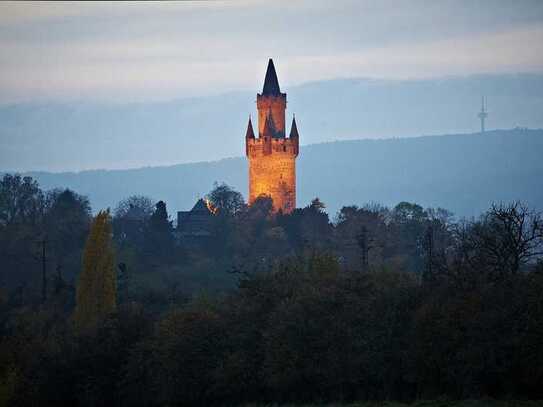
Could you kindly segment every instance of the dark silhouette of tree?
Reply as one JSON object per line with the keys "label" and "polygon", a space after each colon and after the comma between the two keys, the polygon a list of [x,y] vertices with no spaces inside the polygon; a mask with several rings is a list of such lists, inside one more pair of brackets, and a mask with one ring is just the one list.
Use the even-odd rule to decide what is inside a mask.
{"label": "dark silhouette of tree", "polygon": [[45,202],[44,195],[37,182],[30,177],[23,177],[16,175],[5,174],[0,182],[0,225],[7,227],[15,223],[36,225],[41,221],[44,212]]}
{"label": "dark silhouette of tree", "polygon": [[486,260],[493,269],[500,273],[518,273],[522,266],[539,256],[543,255],[543,221],[539,213],[533,212],[519,202],[507,205],[493,205],[489,211],[484,215],[481,221],[473,225],[473,242],[482,253]]}
{"label": "dark silhouette of tree", "polygon": [[208,199],[213,207],[217,212],[218,215],[227,216],[233,216],[243,209],[245,204],[242,195],[223,182],[222,184],[215,183],[212,191],[208,195]]}
{"label": "dark silhouette of tree", "polygon": [[362,226],[359,232],[356,237],[358,245],[359,245],[361,253],[361,263],[363,271],[367,271],[369,266],[369,251],[373,248],[372,239],[369,235],[368,230],[365,226]]}
{"label": "dark silhouette of tree", "polygon": [[517,202],[507,205],[494,205],[476,221],[459,223],[455,228],[455,247],[454,270],[458,277],[464,280],[499,279],[512,274],[516,274],[529,264],[534,264],[543,254],[543,231],[541,215],[537,212],[531,211],[522,204]]}
{"label": "dark silhouette of tree", "polygon": [[385,260],[383,251],[388,242],[387,229],[387,225],[385,221],[388,216],[388,209],[375,205],[367,205],[361,208],[354,206],[343,207],[338,213],[334,230],[335,245],[345,267],[352,269],[367,269],[369,266],[374,267],[382,267]]}
{"label": "dark silhouette of tree", "polygon": [[[0,405],[228,405],[280,403],[325,404],[388,400],[408,402],[428,398],[464,399],[468,398],[541,399],[543,375],[543,259],[540,215],[517,203],[493,206],[477,220],[455,222],[449,212],[404,202],[390,209],[375,204],[343,207],[332,224],[320,199],[286,214],[273,212],[271,200],[263,195],[250,206],[233,204],[237,192],[222,189],[210,219],[211,238],[189,247],[175,241],[165,202],[158,202],[153,211],[133,211],[139,226],[131,231],[131,240],[120,240],[116,229],[113,242],[109,215],[100,212],[87,238],[75,305],[67,258],[79,258],[77,239],[90,212],[85,198],[67,189],[44,194],[31,180],[26,182],[34,192],[22,195],[23,180],[9,181],[18,188],[3,188],[4,197],[31,196],[20,200],[24,216],[17,211],[17,199],[7,218],[19,220],[0,223],[0,267],[3,277],[21,277],[17,282],[0,279]],[[40,244],[47,238],[47,270],[51,283],[47,301],[40,304]],[[139,200],[129,198],[116,219],[126,219]],[[58,261],[53,240],[63,241],[64,261]],[[82,323],[94,326],[92,330],[78,330]],[[124,257],[112,256],[114,245]]]}
{"label": "dark silhouette of tree", "polygon": [[325,211],[325,204],[317,197],[311,201],[310,205],[302,209],[300,223],[300,231],[301,237],[306,246],[312,248],[325,248],[330,244],[330,240],[332,233],[332,226],[329,220],[328,214]]}
{"label": "dark silhouette of tree", "polygon": [[9,287],[26,286],[36,286],[38,281],[43,285],[42,279],[43,259],[42,252],[43,246],[42,242],[45,238],[45,232],[44,228],[46,209],[46,201],[44,193],[39,187],[38,183],[30,177],[22,177],[18,175],[5,174],[0,181],[0,284],[5,284]]}
{"label": "dark silhouette of tree", "polygon": [[133,195],[119,202],[114,212],[113,223],[113,228],[115,239],[121,250],[127,248],[132,248],[136,250],[144,250],[144,232],[146,225],[154,211],[155,206],[150,198],[138,195]]}
{"label": "dark silhouette of tree", "polygon": [[172,223],[169,219],[165,203],[163,201],[159,201],[155,206],[155,210],[150,217],[145,229],[145,233],[144,237],[147,256],[152,258],[154,256],[163,259],[167,259],[171,257],[174,245],[173,228]]}
{"label": "dark silhouette of tree", "polygon": [[148,197],[140,195],[133,195],[129,197],[120,201],[115,209],[113,214],[115,218],[126,218],[144,220],[148,219],[152,214],[154,209],[154,205],[152,199]]}
{"label": "dark silhouette of tree", "polygon": [[80,195],[68,189],[64,190],[54,190],[47,193],[47,208],[45,234],[48,239],[50,247],[53,251],[54,258],[58,266],[64,270],[65,275],[74,276],[80,265],[80,255],[88,233],[91,219],[91,210],[88,198]]}

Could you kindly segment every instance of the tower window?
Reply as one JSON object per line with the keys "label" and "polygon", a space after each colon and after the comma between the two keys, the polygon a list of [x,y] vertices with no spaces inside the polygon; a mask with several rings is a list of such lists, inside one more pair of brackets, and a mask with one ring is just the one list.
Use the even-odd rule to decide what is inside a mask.
{"label": "tower window", "polygon": [[287,151],[286,146],[283,146],[283,152],[286,152]]}

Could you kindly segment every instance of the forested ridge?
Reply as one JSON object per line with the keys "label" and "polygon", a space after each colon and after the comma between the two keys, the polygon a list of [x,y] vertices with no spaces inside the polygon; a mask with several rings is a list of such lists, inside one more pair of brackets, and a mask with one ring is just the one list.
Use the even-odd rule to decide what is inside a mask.
{"label": "forested ridge", "polygon": [[373,204],[344,206],[331,218],[319,197],[289,214],[273,214],[270,198],[262,197],[248,207],[240,193],[225,184],[216,184],[206,196],[212,212],[208,237],[187,239],[174,228],[166,203],[140,195],[126,196],[114,208],[92,211],[88,198],[69,189],[42,190],[34,179],[6,173],[0,181],[0,405],[236,405],[248,403],[341,403],[388,400],[408,403],[424,399],[461,399],[543,400],[543,219],[537,211],[520,201],[497,202],[476,218],[463,221],[444,208],[424,208],[416,203],[402,202],[390,207]]}
{"label": "forested ridge", "polygon": [[[166,163],[205,161],[237,156],[242,152],[248,114],[254,110],[255,89],[198,97],[187,97],[178,99],[137,103],[111,103],[96,101],[38,101],[8,105],[0,103],[0,171],[39,169],[53,172],[96,168],[130,168],[162,165]],[[482,95],[486,95],[490,112],[486,129],[510,129],[518,126],[543,129],[543,75],[522,73],[398,80],[359,78],[324,80],[286,87],[288,94],[288,115],[296,114],[300,132],[300,142],[304,145],[336,140],[401,137],[408,136],[468,133],[478,131],[480,127],[477,117]]]}
{"label": "forested ridge", "polygon": [[[402,201],[416,202],[424,207],[445,207],[460,217],[477,216],[491,206],[492,202],[521,200],[534,209],[543,210],[543,189],[539,187],[543,172],[543,161],[540,156],[543,149],[543,130],[516,129],[488,131],[483,134],[456,134],[407,138],[351,140],[308,145],[304,123],[300,121],[299,128],[302,146],[297,162],[297,198],[304,206],[317,195],[325,202],[332,218],[343,206],[373,201],[392,207]],[[191,209],[197,197],[204,196],[215,181],[225,182],[247,196],[247,159],[240,157],[215,161],[120,170],[96,170],[58,173],[32,172],[25,174],[39,181],[44,188],[70,188],[87,196],[94,208],[114,207],[119,200],[132,195],[144,195],[167,202],[170,211]],[[242,146],[240,138],[236,143],[240,154]]]}

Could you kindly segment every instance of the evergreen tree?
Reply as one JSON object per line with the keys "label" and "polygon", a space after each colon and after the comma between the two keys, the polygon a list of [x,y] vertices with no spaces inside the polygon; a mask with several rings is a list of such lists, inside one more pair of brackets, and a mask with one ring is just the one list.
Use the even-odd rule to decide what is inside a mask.
{"label": "evergreen tree", "polygon": [[156,205],[156,209],[155,210],[149,219],[145,236],[145,242],[148,254],[152,257],[156,256],[160,258],[166,258],[170,256],[174,247],[173,227],[168,215],[166,205],[163,201],[159,201]]}
{"label": "evergreen tree", "polygon": [[52,256],[57,264],[69,278],[77,275],[81,262],[81,255],[89,230],[91,215],[91,209],[88,198],[80,195],[68,189],[62,190],[59,189],[50,191],[46,195],[46,200],[47,210],[45,218],[45,231],[49,241],[49,245],[52,250]]}
{"label": "evergreen tree", "polygon": [[76,296],[75,322],[79,329],[92,328],[103,318],[116,310],[116,277],[114,265],[114,254],[111,237],[112,233],[109,211],[100,211],[94,220],[84,249],[81,273],[79,279]]}

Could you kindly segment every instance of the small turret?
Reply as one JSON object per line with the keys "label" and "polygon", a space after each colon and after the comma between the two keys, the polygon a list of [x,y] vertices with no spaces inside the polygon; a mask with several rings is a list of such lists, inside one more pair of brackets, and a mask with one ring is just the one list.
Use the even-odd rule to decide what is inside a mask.
{"label": "small turret", "polygon": [[276,131],[275,124],[273,120],[273,116],[271,110],[271,108],[266,117],[262,137],[267,137],[271,138],[276,137]]}
{"label": "small turret", "polygon": [[291,139],[295,138],[298,139],[299,137],[299,136],[295,119],[295,118],[294,114],[293,117],[290,134],[289,137]]}
{"label": "small turret", "polygon": [[252,124],[251,117],[249,116],[248,126],[247,128],[246,135],[246,139],[250,139],[248,138],[254,139],[255,137]]}
{"label": "small turret", "polygon": [[294,155],[298,157],[299,151],[299,134],[297,129],[297,125],[295,120],[295,116],[293,114],[293,118],[289,137],[292,146]]}
{"label": "small turret", "polygon": [[275,135],[275,128],[272,115],[270,111],[266,118],[262,136],[261,137],[263,140],[263,151],[264,155],[271,154],[272,149],[271,142]]}
{"label": "small turret", "polygon": [[251,117],[252,116],[249,116],[248,127],[247,126],[246,137],[246,154],[248,157],[249,153],[249,146],[250,142],[255,140],[255,137],[252,124]]}

